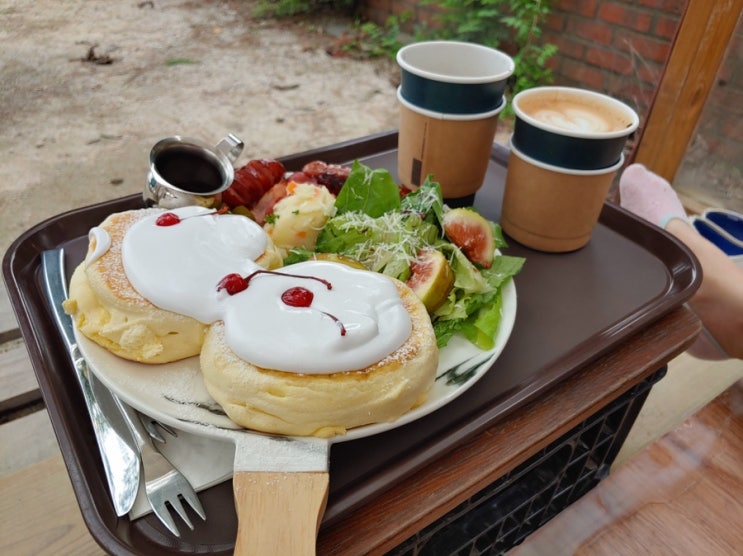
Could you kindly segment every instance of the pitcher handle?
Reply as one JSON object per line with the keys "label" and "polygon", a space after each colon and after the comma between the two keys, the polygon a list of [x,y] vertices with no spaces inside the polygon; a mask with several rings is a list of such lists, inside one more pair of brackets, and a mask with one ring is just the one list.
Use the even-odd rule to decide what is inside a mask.
{"label": "pitcher handle", "polygon": [[231,133],[216,145],[216,149],[220,151],[233,163],[240,155],[244,147],[243,141]]}

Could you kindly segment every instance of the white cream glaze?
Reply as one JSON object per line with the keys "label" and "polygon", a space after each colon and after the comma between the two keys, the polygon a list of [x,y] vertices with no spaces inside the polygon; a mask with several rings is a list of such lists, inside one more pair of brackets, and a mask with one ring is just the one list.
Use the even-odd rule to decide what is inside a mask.
{"label": "white cream glaze", "polygon": [[[324,374],[365,368],[383,359],[402,345],[411,333],[411,320],[393,283],[379,274],[322,261],[308,261],[279,269],[280,274],[258,274],[251,279],[247,289],[234,295],[217,291],[217,285],[227,274],[236,273],[244,277],[261,268],[254,261],[266,248],[267,240],[263,229],[248,218],[236,215],[189,216],[210,212],[197,206],[171,210],[183,220],[173,226],[158,226],[155,222],[161,212],[144,218],[127,230],[122,247],[122,258],[127,277],[137,291],[158,307],[193,317],[205,323],[224,320],[227,345],[241,358],[260,367],[310,374]],[[313,292],[314,297],[309,308],[288,306],[281,299],[281,293],[298,285]],[[332,286],[332,290],[316,279],[288,277],[287,273],[326,279]],[[344,325],[347,334],[342,335],[339,324],[323,312],[330,313]]]}
{"label": "white cream glaze", "polygon": [[108,251],[111,245],[111,239],[109,234],[103,228],[95,227],[89,231],[88,237],[90,245],[93,245],[93,249],[86,258],[86,265],[90,265]]}
{"label": "white cream glaze", "polygon": [[182,219],[180,223],[170,226],[157,226],[156,219],[163,213],[157,212],[138,221],[125,234],[122,246],[122,256],[125,272],[133,287],[144,297],[160,308],[192,317],[204,323],[210,323],[221,318],[221,314],[216,287],[220,280],[229,273],[247,274],[260,267],[253,261],[265,251],[267,243],[265,234],[260,226],[248,218],[238,215],[208,215],[212,210],[199,207],[185,207],[169,211],[176,214]]}
{"label": "white cream glaze", "polygon": [[[242,358],[260,367],[312,374],[362,369],[381,360],[403,344],[411,332],[411,320],[400,299],[394,284],[387,278],[373,272],[354,269],[340,264],[320,261],[307,261],[282,268],[278,272],[323,278],[332,284],[332,290],[319,281],[274,274],[257,275],[252,278],[247,289],[233,296],[224,306],[225,337],[230,348]],[[281,299],[282,292],[298,286],[309,290],[315,295],[309,308],[288,306]],[[333,315],[345,328],[346,334],[342,336],[340,324],[323,312]]]}

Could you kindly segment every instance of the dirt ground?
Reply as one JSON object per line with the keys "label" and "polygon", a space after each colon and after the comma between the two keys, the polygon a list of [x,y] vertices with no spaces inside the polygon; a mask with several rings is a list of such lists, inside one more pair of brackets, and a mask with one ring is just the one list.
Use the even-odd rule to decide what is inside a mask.
{"label": "dirt ground", "polygon": [[192,136],[215,143],[231,131],[243,140],[246,147],[236,165],[255,157],[275,157],[397,127],[395,89],[398,70],[391,60],[364,61],[331,57],[325,52],[350,22],[336,18],[290,23],[254,19],[254,0],[0,0],[0,244],[3,254],[16,237],[41,220],[72,208],[143,191],[149,150],[160,138],[176,134]]}

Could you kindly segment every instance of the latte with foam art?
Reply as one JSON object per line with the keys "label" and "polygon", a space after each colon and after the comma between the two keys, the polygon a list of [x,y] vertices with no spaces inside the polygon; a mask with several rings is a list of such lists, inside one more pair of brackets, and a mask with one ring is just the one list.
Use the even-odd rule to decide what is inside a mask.
{"label": "latte with foam art", "polygon": [[542,94],[534,94],[520,99],[518,107],[523,114],[544,125],[579,134],[601,134],[619,132],[626,129],[632,125],[632,119],[622,107],[608,100],[602,101],[588,95],[557,93],[549,91]]}
{"label": "latte with foam art", "polygon": [[561,107],[556,107],[542,108],[535,111],[531,116],[543,123],[571,131],[598,132],[604,132],[613,131],[612,122],[608,121],[604,116],[584,107],[566,105]]}

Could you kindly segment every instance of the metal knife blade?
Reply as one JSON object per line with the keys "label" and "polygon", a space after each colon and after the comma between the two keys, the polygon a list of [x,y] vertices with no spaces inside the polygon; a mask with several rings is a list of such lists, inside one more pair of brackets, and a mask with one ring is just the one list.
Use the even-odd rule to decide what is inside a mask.
{"label": "metal knife blade", "polygon": [[[137,454],[111,424],[110,420],[99,404],[96,396],[113,395],[107,390],[98,388],[94,394],[90,380],[96,380],[90,372],[75,339],[72,320],[62,309],[62,302],[67,298],[66,278],[64,266],[64,252],[61,248],[42,252],[42,270],[47,296],[54,313],[55,320],[65,342],[86,402],[104,467],[106,477],[116,513],[119,517],[127,514],[132,508],[138,491],[140,472],[140,460]],[[112,399],[105,404],[107,411],[111,411],[108,407],[115,407],[115,403]]]}

